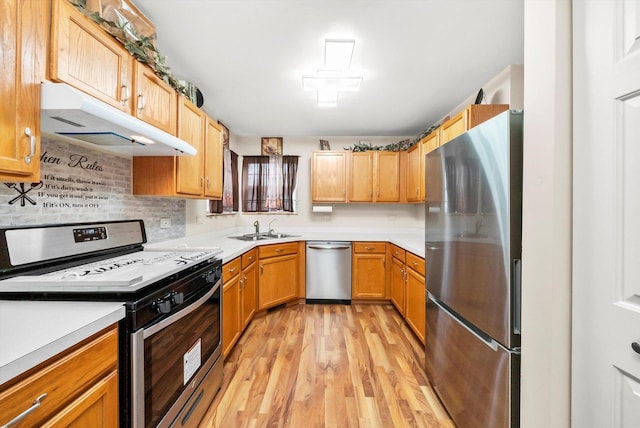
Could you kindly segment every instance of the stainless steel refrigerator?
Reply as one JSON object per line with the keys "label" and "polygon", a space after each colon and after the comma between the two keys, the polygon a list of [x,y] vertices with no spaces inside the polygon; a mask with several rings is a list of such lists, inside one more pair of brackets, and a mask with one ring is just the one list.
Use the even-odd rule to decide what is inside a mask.
{"label": "stainless steel refrigerator", "polygon": [[520,283],[522,196],[522,112],[507,111],[481,124],[428,154],[425,160],[425,249],[427,302],[426,349],[426,372],[435,390],[457,426],[466,428],[481,427],[519,427],[520,355]]}

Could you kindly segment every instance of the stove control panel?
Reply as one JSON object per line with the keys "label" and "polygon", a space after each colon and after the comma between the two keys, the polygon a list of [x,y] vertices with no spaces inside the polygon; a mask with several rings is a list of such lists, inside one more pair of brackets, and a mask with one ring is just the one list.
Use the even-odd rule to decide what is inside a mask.
{"label": "stove control panel", "polygon": [[101,240],[107,239],[107,232],[106,227],[86,227],[88,228],[73,229],[74,239],[76,243],[92,241]]}

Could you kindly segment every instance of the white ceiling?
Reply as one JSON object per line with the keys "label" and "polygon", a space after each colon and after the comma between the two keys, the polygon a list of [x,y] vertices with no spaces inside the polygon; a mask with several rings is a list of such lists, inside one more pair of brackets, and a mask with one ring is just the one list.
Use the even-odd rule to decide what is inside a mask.
{"label": "white ceiling", "polygon": [[[286,136],[314,136],[415,135],[438,120],[508,65],[523,63],[523,0],[135,0],[135,4],[155,23],[157,31],[157,46],[176,76],[194,83],[204,95],[204,109],[213,117],[223,122],[237,135]],[[356,42],[350,71],[364,75],[360,92],[340,94],[337,108],[319,108],[316,104],[316,93],[302,91],[301,75],[313,73],[323,64],[324,38],[354,38]]]}

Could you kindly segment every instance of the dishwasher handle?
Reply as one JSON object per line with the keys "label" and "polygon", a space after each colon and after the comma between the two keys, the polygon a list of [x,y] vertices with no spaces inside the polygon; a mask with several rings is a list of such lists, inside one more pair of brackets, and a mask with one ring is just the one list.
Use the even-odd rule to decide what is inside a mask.
{"label": "dishwasher handle", "polygon": [[307,248],[314,249],[324,250],[345,249],[350,249],[350,245],[324,245],[312,244],[307,246]]}

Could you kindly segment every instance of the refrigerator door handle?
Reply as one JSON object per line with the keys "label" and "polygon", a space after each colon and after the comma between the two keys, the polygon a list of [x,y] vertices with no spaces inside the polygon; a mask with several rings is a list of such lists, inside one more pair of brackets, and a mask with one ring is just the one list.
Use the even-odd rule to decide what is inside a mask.
{"label": "refrigerator door handle", "polygon": [[521,259],[514,259],[512,263],[513,263],[512,271],[513,273],[513,328],[514,334],[521,335],[521,270],[522,268],[521,263]]}
{"label": "refrigerator door handle", "polygon": [[428,297],[431,301],[460,325],[465,328],[468,332],[472,334],[479,340],[494,351],[497,351],[499,346],[495,340],[488,338],[484,337],[474,330],[461,320],[460,320],[458,316],[454,314],[434,297],[431,293],[428,292]]}

